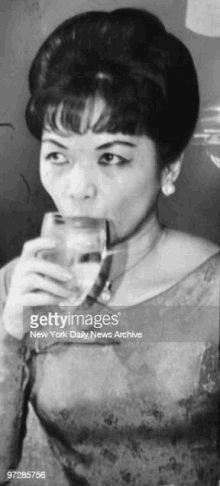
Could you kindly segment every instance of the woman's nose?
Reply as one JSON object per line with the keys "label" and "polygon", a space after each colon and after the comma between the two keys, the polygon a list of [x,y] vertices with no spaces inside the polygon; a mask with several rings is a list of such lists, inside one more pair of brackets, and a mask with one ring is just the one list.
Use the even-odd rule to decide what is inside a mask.
{"label": "woman's nose", "polygon": [[85,166],[79,164],[75,164],[71,171],[68,175],[67,186],[67,195],[77,199],[91,199],[95,197],[97,191],[95,183],[92,177],[91,171]]}

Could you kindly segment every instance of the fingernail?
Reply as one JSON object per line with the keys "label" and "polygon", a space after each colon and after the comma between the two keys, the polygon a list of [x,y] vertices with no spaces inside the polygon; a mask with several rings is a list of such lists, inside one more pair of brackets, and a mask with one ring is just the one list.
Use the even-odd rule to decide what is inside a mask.
{"label": "fingernail", "polygon": [[68,305],[68,303],[64,301],[60,301],[58,304],[59,307],[63,307]]}
{"label": "fingernail", "polygon": [[51,249],[56,247],[56,243],[54,241],[54,243],[50,241],[46,242],[47,247],[46,248],[46,249],[50,249],[51,247]]}
{"label": "fingernail", "polygon": [[73,275],[67,272],[64,272],[63,275],[66,280],[69,280],[73,278]]}

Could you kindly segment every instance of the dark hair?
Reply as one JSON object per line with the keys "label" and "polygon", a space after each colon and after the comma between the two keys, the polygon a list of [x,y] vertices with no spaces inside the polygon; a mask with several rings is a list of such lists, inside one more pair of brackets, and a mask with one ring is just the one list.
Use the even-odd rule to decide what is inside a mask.
{"label": "dark hair", "polygon": [[[43,44],[37,54],[30,69],[29,82],[31,97],[26,110],[26,119],[29,131],[40,140],[45,123],[57,131],[57,113],[60,108],[60,122],[64,128],[79,133],[83,133],[90,128],[97,133],[104,131],[112,133],[120,132],[131,135],[147,135],[155,142],[161,167],[170,163],[179,157],[192,136],[197,121],[199,106],[199,94],[197,76],[192,58],[186,46],[172,34],[167,32],[161,21],[154,15],[144,10],[132,8],[123,8],[109,12],[101,11],[84,13],[70,18],[56,28]],[[91,126],[94,104],[97,97],[105,101],[103,111],[95,125]],[[89,107],[86,122],[81,128],[81,118],[86,106]]]}

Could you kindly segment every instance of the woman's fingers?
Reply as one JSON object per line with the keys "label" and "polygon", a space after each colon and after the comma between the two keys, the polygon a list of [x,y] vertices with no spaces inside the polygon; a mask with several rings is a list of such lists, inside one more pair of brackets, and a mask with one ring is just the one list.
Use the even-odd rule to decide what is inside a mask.
{"label": "woman's fingers", "polygon": [[26,293],[35,291],[39,291],[48,292],[48,293],[58,297],[65,298],[63,299],[70,297],[71,293],[71,291],[53,281],[43,277],[39,275],[31,274],[26,277],[26,278],[23,283],[22,288],[20,289],[22,293]]}
{"label": "woman's fingers", "polygon": [[44,238],[46,237],[40,237],[30,240],[26,241],[23,246],[22,255],[24,255],[30,257],[31,255],[35,255],[35,253],[44,249],[55,248],[56,244],[56,242],[54,238],[48,238],[50,237]]}
{"label": "woman's fingers", "polygon": [[21,305],[23,304],[24,307],[34,307],[39,306],[37,307],[53,305],[58,305],[60,301],[60,299],[59,298],[49,294],[39,291],[40,292],[26,294],[22,304],[22,298],[21,301]]}
{"label": "woman's fingers", "polygon": [[[23,313],[24,307],[37,307],[55,305],[66,302],[71,298],[74,298],[74,294],[78,295],[78,291],[77,286],[74,290],[74,276],[66,269],[56,263],[37,257],[37,254],[43,250],[54,250],[56,246],[55,242],[51,239],[41,237],[25,243],[21,256],[14,270],[8,295],[3,312],[3,322],[8,333],[21,340],[26,331],[23,324]],[[71,292],[67,287],[71,281]]]}
{"label": "woman's fingers", "polygon": [[28,259],[35,256],[40,251],[46,249],[52,249],[56,247],[56,243],[54,239],[40,237],[33,240],[26,241],[23,247],[22,255],[22,259]]}
{"label": "woman's fingers", "polygon": [[[64,268],[63,268],[59,265],[58,264],[41,259],[36,258],[32,258],[22,262],[22,271],[23,275],[26,275],[30,273],[35,273],[47,276],[48,277],[65,282],[73,278],[73,275]],[[20,265],[21,267],[21,263],[20,261]]]}

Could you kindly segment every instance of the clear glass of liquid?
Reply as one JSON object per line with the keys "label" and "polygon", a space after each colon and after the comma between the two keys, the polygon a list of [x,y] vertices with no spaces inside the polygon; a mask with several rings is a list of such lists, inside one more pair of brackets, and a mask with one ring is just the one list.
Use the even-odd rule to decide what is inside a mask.
{"label": "clear glass of liquid", "polygon": [[106,220],[101,218],[77,217],[65,217],[57,212],[51,212],[45,214],[42,225],[41,236],[46,237],[52,237],[56,243],[56,248],[42,251],[39,257],[48,261],[56,263],[66,269],[72,274],[73,278],[64,284],[67,289],[72,291],[72,296],[60,304],[68,306],[75,305],[80,305],[86,298],[93,286],[99,274],[106,251]]}

